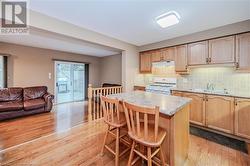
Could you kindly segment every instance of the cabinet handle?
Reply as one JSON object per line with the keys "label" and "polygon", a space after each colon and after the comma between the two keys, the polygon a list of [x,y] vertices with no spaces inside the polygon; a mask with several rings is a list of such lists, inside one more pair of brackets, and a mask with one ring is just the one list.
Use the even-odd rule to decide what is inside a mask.
{"label": "cabinet handle", "polygon": [[210,56],[209,61],[211,64],[211,58]]}
{"label": "cabinet handle", "polygon": [[238,104],[237,100],[235,100],[235,106],[239,105]]}
{"label": "cabinet handle", "polygon": [[208,101],[208,97],[206,95],[206,101]]}

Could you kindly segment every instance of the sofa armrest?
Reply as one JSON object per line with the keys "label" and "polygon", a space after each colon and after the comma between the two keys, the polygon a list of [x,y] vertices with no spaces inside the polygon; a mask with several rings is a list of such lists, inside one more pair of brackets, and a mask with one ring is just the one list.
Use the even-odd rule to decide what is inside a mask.
{"label": "sofa armrest", "polygon": [[46,105],[45,106],[46,111],[51,111],[53,104],[53,102],[52,102],[54,98],[54,95],[50,94],[51,93],[46,93],[43,97],[45,101]]}
{"label": "sofa armrest", "polygon": [[46,102],[50,100],[53,100],[54,99],[54,95],[50,94],[51,93],[47,93],[43,95],[43,99],[44,98]]}

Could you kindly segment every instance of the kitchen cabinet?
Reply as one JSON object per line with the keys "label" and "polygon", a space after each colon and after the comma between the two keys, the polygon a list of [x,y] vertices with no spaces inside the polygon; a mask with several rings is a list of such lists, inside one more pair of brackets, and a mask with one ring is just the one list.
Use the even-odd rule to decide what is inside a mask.
{"label": "kitchen cabinet", "polygon": [[186,72],[187,72],[187,45],[181,45],[176,47],[175,62],[175,68],[176,72],[181,72],[179,73]]}
{"label": "kitchen cabinet", "polygon": [[176,96],[182,97],[183,96],[183,92],[173,91],[172,90],[171,95]]}
{"label": "kitchen cabinet", "polygon": [[140,73],[151,73],[152,64],[151,57],[151,52],[143,52],[145,53],[140,53],[139,58],[140,56],[139,61],[140,65],[139,66]]}
{"label": "kitchen cabinet", "polygon": [[192,99],[190,107],[190,122],[194,124],[200,125],[201,126],[205,126],[205,105],[204,96],[203,94],[189,93],[183,93],[182,97],[187,97]]}
{"label": "kitchen cabinet", "polygon": [[235,134],[242,137],[249,139],[250,139],[250,99],[235,98]]}
{"label": "kitchen cabinet", "polygon": [[163,60],[163,59],[162,55],[161,50],[155,50],[153,51],[152,52],[152,56],[151,54],[152,62],[159,62]]}
{"label": "kitchen cabinet", "polygon": [[203,65],[208,63],[208,41],[201,41],[203,42],[199,42],[188,44],[188,65],[192,66],[193,65]]}
{"label": "kitchen cabinet", "polygon": [[241,34],[236,36],[236,68],[239,70],[246,70],[250,71],[250,33],[244,33],[246,34]]}
{"label": "kitchen cabinet", "polygon": [[235,63],[235,36],[228,36],[230,37],[226,37],[209,40],[209,57],[208,62],[211,64],[218,64],[231,63]]}
{"label": "kitchen cabinet", "polygon": [[173,47],[171,47],[167,48],[161,49],[162,54],[160,55],[162,55],[162,59],[166,61],[174,61],[175,59],[175,49],[177,48]]}
{"label": "kitchen cabinet", "polygon": [[231,133],[231,135],[234,131],[234,98],[230,97],[221,96],[211,95],[206,95],[205,110],[206,108],[206,126],[210,128],[225,132],[226,133]]}
{"label": "kitchen cabinet", "polygon": [[145,91],[146,89],[146,87],[144,86],[134,86],[134,90],[137,91]]}

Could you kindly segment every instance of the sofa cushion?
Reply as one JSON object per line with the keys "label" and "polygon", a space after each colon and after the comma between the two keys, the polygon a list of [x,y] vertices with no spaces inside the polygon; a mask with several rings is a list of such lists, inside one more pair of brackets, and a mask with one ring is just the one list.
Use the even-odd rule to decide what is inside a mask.
{"label": "sofa cushion", "polygon": [[45,103],[44,99],[40,98],[41,99],[36,99],[24,101],[24,110],[27,110],[25,111],[29,110],[38,109],[44,107],[45,107]]}
{"label": "sofa cushion", "polygon": [[35,87],[27,87],[23,89],[24,101],[30,100],[34,99],[41,98],[47,93],[47,87],[45,86],[39,86]]}
{"label": "sofa cushion", "polygon": [[14,111],[18,111],[23,109],[23,102],[21,101],[9,101],[5,102],[0,102],[0,112]]}
{"label": "sofa cushion", "polygon": [[0,89],[0,102],[15,101],[22,101],[23,95],[23,89],[21,88],[2,88],[4,89]]}

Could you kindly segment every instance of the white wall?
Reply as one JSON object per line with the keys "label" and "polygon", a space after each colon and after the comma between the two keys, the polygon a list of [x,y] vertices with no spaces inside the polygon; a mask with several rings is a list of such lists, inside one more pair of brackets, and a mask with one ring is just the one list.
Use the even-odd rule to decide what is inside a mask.
{"label": "white wall", "polygon": [[101,84],[106,83],[118,84],[122,84],[122,55],[120,54],[118,55],[106,56],[101,58],[100,65],[100,80]]}
{"label": "white wall", "polygon": [[134,83],[134,75],[138,73],[138,48],[135,46],[131,44],[112,38],[93,31],[88,30],[74,25],[66,22],[61,21],[34,11],[30,11],[30,23],[31,29],[32,27],[31,33],[35,33],[36,28],[52,32],[82,40],[93,43],[118,49],[122,51],[122,61],[123,59],[122,68],[122,84],[124,88],[125,91],[129,91],[133,89]]}

